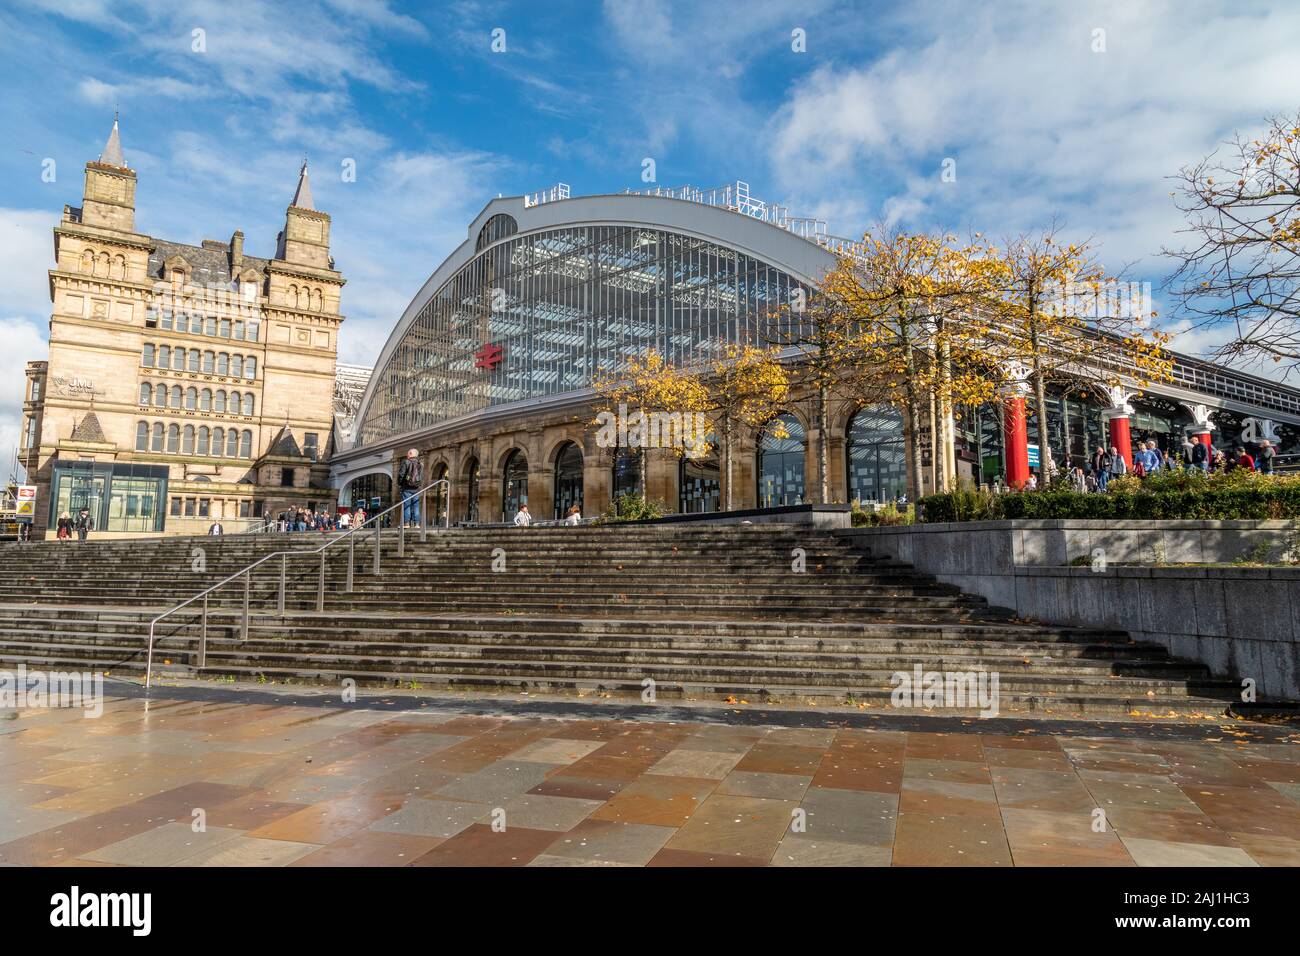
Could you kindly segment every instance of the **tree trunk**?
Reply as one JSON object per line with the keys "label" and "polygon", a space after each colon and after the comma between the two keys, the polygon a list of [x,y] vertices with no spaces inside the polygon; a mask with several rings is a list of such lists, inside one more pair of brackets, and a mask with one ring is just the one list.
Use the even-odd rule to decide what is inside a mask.
{"label": "tree trunk", "polygon": [[922,476],[923,462],[920,438],[920,421],[919,406],[915,384],[915,369],[914,352],[906,319],[900,319],[900,335],[904,361],[904,377],[905,409],[912,467],[908,469],[908,497],[910,502],[916,503],[923,494]]}
{"label": "tree trunk", "polygon": [[1040,473],[1044,481],[1050,477],[1050,464],[1053,460],[1048,431],[1044,376],[1038,331],[1032,319],[1034,304],[1032,295],[1030,299],[1031,331],[1030,335],[1031,351],[1032,375],[1035,397],[1035,408],[1038,421],[1038,440],[1040,463]]}
{"label": "tree trunk", "polygon": [[818,392],[818,439],[819,503],[826,504],[829,499],[828,475],[829,463],[827,434],[828,420],[828,390],[823,376]]}
{"label": "tree trunk", "polygon": [[937,402],[935,391],[931,389],[929,393],[929,423],[931,447],[931,491],[936,494],[940,492],[939,475],[940,470],[939,463],[939,452]]}
{"label": "tree trunk", "polygon": [[725,511],[732,511],[733,495],[733,480],[732,465],[733,457],[731,419],[728,415],[723,418],[724,462],[726,484],[725,501]]}
{"label": "tree trunk", "polygon": [[952,380],[950,347],[946,341],[941,341],[939,349],[938,361],[939,403],[938,409],[939,425],[939,452],[935,457],[936,466],[939,470],[940,479],[939,486],[943,492],[952,491],[956,476],[955,457],[955,432],[952,401]]}

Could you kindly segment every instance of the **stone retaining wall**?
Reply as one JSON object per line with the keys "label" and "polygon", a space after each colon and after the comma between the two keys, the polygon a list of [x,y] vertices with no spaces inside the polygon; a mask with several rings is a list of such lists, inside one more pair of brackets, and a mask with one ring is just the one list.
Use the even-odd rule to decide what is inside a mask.
{"label": "stone retaining wall", "polygon": [[[1218,677],[1254,678],[1260,699],[1300,701],[1300,569],[1288,567],[1255,568],[1229,565],[1244,556],[1277,558],[1292,548],[1293,521],[1157,521],[1143,522],[1022,520],[855,529],[837,532],[871,554],[896,558],[1025,617],[1051,623],[1123,629],[1137,639],[1158,642],[1176,655],[1203,661]],[[1176,567],[1157,564],[1162,549],[1165,562],[1225,562],[1224,567]],[[1087,566],[1068,566],[1076,558],[1088,558]]]}

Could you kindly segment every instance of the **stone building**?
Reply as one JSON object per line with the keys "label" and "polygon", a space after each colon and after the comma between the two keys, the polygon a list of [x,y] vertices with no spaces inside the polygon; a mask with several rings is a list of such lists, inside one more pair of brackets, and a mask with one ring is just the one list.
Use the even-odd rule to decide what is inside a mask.
{"label": "stone building", "polygon": [[[645,493],[674,511],[699,512],[722,508],[727,480],[716,452],[694,461],[664,447],[626,448],[599,441],[591,383],[596,372],[654,348],[675,364],[707,362],[729,343],[769,341],[773,319],[816,286],[850,242],[827,235],[823,224],[753,198],[742,181],[716,190],[681,189],[572,198],[564,185],[537,195],[494,198],[469,225],[467,239],[434,271],[396,322],[359,403],[353,434],[331,456],[331,475],[343,501],[364,500],[370,508],[390,500],[395,465],[412,446],[425,455],[428,479],[447,478],[450,501],[441,486],[433,492],[438,516],[449,510],[451,522],[509,520],[524,500],[535,518],[558,518],[577,502],[587,517],[601,513],[620,492],[639,490],[639,453],[647,456]],[[1055,391],[1048,398],[1047,438],[1080,465],[1098,445],[1150,439],[1175,452],[1189,434],[1224,448],[1270,438],[1290,463],[1300,459],[1300,390],[1179,354],[1170,381],[1142,389],[1097,389],[1087,397]],[[905,450],[903,417],[896,409],[836,399],[820,435],[815,401],[797,387],[775,422],[733,435],[733,508],[797,505],[822,498],[817,477],[825,445],[827,501],[886,503],[905,493],[913,466]],[[963,483],[1012,480],[1038,466],[1038,422],[1024,427],[1024,395],[1014,394],[964,415],[957,434],[956,473]],[[934,487],[928,427],[922,422],[922,473],[910,477],[924,490]]]}
{"label": "stone building", "polygon": [[314,206],[305,162],[272,258],[245,253],[243,232],[191,246],[139,233],[135,225],[137,174],[126,164],[117,120],[100,158],[86,164],[82,205],[66,206],[54,233],[55,267],[48,272],[52,302],[48,360],[28,363],[19,459],[38,495],[35,537],[53,528],[59,514],[89,508],[98,537],[201,533],[216,519],[230,532],[243,530],[287,505],[333,505],[325,460],[331,436],[342,279],[329,252],[330,216]]}

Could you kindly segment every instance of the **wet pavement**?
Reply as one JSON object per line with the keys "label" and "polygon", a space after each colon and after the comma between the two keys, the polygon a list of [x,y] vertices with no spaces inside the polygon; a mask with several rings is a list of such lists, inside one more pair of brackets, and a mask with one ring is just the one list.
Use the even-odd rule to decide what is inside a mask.
{"label": "wet pavement", "polygon": [[1300,865],[1300,733],[1295,725],[1210,721],[1159,724],[959,718],[535,699],[376,694],[345,704],[334,693],[204,685],[155,687],[149,698],[135,685],[109,683],[102,717],[89,719],[72,709],[21,709],[0,720],[0,863],[14,865],[135,866],[474,866],[787,866]]}

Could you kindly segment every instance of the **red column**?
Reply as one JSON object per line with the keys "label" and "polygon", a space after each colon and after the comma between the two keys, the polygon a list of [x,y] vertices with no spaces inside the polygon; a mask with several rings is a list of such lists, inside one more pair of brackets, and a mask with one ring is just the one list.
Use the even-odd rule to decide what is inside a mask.
{"label": "red column", "polygon": [[1012,397],[1005,400],[1004,407],[1004,455],[1006,479],[1009,486],[1018,490],[1024,486],[1030,475],[1027,445],[1027,425],[1025,407],[1025,399],[1021,397]]}
{"label": "red column", "polygon": [[1110,444],[1115,447],[1131,469],[1133,465],[1129,417],[1125,415],[1110,418],[1109,422],[1110,428]]}

